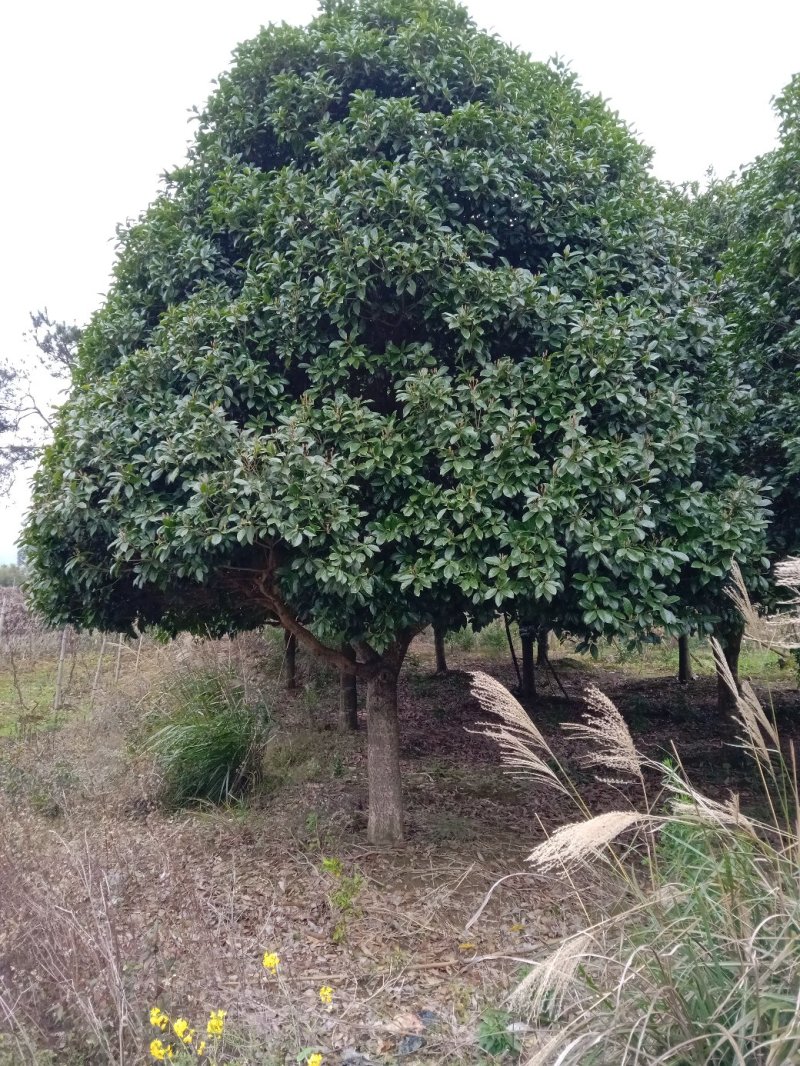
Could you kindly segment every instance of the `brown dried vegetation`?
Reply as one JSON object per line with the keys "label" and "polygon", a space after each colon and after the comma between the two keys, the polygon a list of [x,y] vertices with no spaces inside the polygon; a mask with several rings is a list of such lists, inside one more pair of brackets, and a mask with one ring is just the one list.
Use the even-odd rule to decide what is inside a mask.
{"label": "brown dried vegetation", "polygon": [[[212,1008],[227,1008],[226,1062],[277,1063],[293,1061],[303,1046],[323,1049],[326,1063],[393,1061],[397,1051],[412,1049],[405,1062],[491,1062],[478,1044],[480,1014],[517,983],[520,961],[548,948],[602,902],[596,882],[561,883],[545,872],[518,874],[531,848],[571,817],[564,797],[503,775],[494,743],[473,731],[487,713],[469,694],[468,670],[482,668],[511,685],[510,666],[480,650],[450,650],[450,675],[433,677],[433,638],[418,639],[401,680],[402,748],[411,839],[401,850],[377,850],[364,846],[366,779],[363,734],[343,735],[336,731],[338,680],[303,657],[298,660],[298,690],[289,695],[279,680],[282,644],[250,636],[216,643],[182,640],[170,646],[76,638],[71,672],[64,671],[64,711],[48,728],[15,728],[22,712],[11,685],[0,713],[0,810],[4,827],[0,849],[0,1063],[134,1063],[147,1061],[148,1011],[153,1004],[197,1019]],[[275,728],[264,762],[264,778],[246,805],[168,813],[158,805],[159,781],[140,741],[150,694],[178,670],[211,664],[232,668],[270,704]],[[629,682],[622,671],[606,671],[602,683],[636,722],[638,746],[658,755],[676,730],[664,711],[680,692],[669,679]],[[565,717],[580,721],[585,674],[569,668],[564,647],[552,654],[570,699],[545,691],[536,718],[548,750],[555,758],[577,760],[583,746],[555,726]],[[679,727],[688,760],[716,760],[727,736],[711,728],[695,709]],[[28,647],[20,634],[13,649],[18,665],[55,672],[58,641]],[[624,785],[593,782],[595,805],[614,811]],[[277,977],[269,977],[259,962],[268,949],[282,956]],[[740,770],[731,762],[714,772],[719,793]],[[693,699],[713,705],[713,684],[699,680]],[[317,994],[323,983],[335,988],[333,1010],[327,1010]],[[488,895],[486,905],[468,930],[467,923]],[[493,883],[509,874],[500,891],[489,894]],[[4,682],[9,672],[7,645],[2,665]],[[785,705],[797,700],[787,685]]]}

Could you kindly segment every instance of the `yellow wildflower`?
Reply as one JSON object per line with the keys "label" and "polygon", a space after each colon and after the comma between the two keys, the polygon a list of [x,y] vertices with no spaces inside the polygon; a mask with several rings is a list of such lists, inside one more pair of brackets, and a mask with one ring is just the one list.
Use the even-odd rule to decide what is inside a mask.
{"label": "yellow wildflower", "polygon": [[163,1061],[166,1057],[166,1047],[160,1039],[154,1039],[150,1044],[149,1048],[151,1056],[158,1061]]}
{"label": "yellow wildflower", "polygon": [[280,960],[279,955],[273,952],[269,952],[264,954],[262,961],[263,967],[274,974],[277,970]]}
{"label": "yellow wildflower", "polygon": [[214,1036],[221,1036],[224,1028],[224,1021],[227,1011],[223,1010],[211,1011],[207,1025],[207,1034]]}
{"label": "yellow wildflower", "polygon": [[150,1013],[150,1024],[165,1031],[169,1022],[169,1016],[158,1007],[156,1006],[151,1008]]}
{"label": "yellow wildflower", "polygon": [[179,1018],[173,1024],[173,1028],[176,1034],[182,1041],[186,1045],[191,1044],[196,1034],[196,1030],[190,1027],[187,1019]]}
{"label": "yellow wildflower", "polygon": [[196,1051],[198,1056],[202,1056],[205,1051],[206,1046],[206,1041],[202,1040],[198,1045]]}
{"label": "yellow wildflower", "polygon": [[319,997],[323,1004],[328,1005],[332,1005],[334,991],[332,987],[328,986],[322,986],[319,991]]}
{"label": "yellow wildflower", "polygon": [[307,1066],[323,1066],[323,1056],[319,1053],[314,1052],[307,1060]]}

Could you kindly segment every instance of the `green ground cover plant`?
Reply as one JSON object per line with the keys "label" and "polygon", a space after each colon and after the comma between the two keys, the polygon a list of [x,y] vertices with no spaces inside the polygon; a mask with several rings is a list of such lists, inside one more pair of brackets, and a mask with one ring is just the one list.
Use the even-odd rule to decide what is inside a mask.
{"label": "green ground cover plant", "polygon": [[217,668],[186,670],[170,682],[155,696],[155,706],[150,716],[151,730],[146,747],[155,758],[163,779],[163,799],[174,807],[200,801],[218,804],[240,798],[260,779],[264,747],[270,730],[267,708],[262,702],[248,699],[241,681],[229,671]]}

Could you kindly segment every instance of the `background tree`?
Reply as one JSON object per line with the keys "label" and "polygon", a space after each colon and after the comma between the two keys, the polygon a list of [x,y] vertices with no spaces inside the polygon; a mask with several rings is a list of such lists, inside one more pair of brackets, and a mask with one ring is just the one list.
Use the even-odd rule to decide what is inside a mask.
{"label": "background tree", "polygon": [[780,119],[780,144],[774,151],[761,157],[743,171],[740,181],[718,195],[718,213],[725,242],[720,258],[724,304],[732,329],[731,344],[745,383],[752,389],[753,402],[741,441],[741,468],[765,481],[773,512],[769,530],[769,545],[777,559],[800,550],[800,73],[774,102]]}
{"label": "background tree", "polygon": [[758,509],[746,484],[704,484],[700,460],[724,429],[718,408],[703,402],[719,330],[700,289],[682,269],[681,246],[663,211],[663,193],[647,172],[649,154],[598,98],[583,95],[570,72],[536,63],[476,29],[464,10],[447,0],[330,2],[308,28],[272,27],[241,47],[202,115],[192,155],[138,222],[121,232],[114,286],[82,338],[73,391],[36,479],[34,510],[26,531],[33,602],[50,620],[117,629],[131,624],[242,629],[274,617],[307,648],[366,681],[371,840],[390,843],[403,836],[396,679],[412,636],[434,620],[451,628],[516,601],[558,603],[561,626],[592,638],[674,624],[675,588],[687,561],[749,552]]}
{"label": "background tree", "polygon": [[[760,480],[771,511],[766,544],[773,563],[800,549],[800,294],[800,78],[798,74],[775,102],[780,121],[780,146],[745,168],[739,178],[713,179],[702,193],[690,188],[688,201],[679,196],[673,201],[695,243],[694,259],[696,275],[709,279],[713,303],[728,320],[725,352],[740,381],[737,401],[730,413],[729,438],[733,451],[717,459],[724,467]],[[735,678],[742,635],[741,619],[728,601],[694,588],[686,598],[692,604],[706,606],[699,613],[700,628],[709,628],[711,616]],[[763,575],[750,570],[746,581],[756,599],[775,600]],[[719,678],[720,704],[729,710],[733,698],[723,680]]]}
{"label": "background tree", "polygon": [[67,388],[81,333],[80,327],[51,319],[46,309],[31,314],[31,329],[27,335],[35,355],[35,365],[26,355],[0,364],[0,492],[8,491],[17,470],[32,461],[52,430],[52,404],[54,395]]}
{"label": "background tree", "polygon": [[17,587],[21,585],[25,576],[25,571],[23,567],[15,564],[0,564],[0,587]]}

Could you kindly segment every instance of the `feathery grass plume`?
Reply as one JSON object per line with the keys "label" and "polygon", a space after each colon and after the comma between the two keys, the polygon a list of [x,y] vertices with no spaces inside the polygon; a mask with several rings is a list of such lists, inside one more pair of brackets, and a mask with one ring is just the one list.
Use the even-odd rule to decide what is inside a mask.
{"label": "feathery grass plume", "polygon": [[752,604],[740,568],[734,563],[731,569],[732,584],[725,590],[744,621],[746,637],[763,647],[783,652],[800,648],[800,559],[790,558],[776,565],[775,570],[776,583],[788,589],[791,597],[782,603],[784,610],[769,616],[759,614]]}
{"label": "feathery grass plume", "polygon": [[[662,791],[670,801],[664,814],[613,811],[559,828],[528,856],[536,871],[570,873],[568,866],[586,861],[590,871],[604,858],[611,879],[613,902],[597,920],[569,936],[547,959],[530,959],[535,968],[511,997],[516,1009],[529,1004],[538,1026],[538,1042],[525,1066],[659,1066],[669,1062],[739,1066],[752,1061],[772,1066],[800,1062],[800,890],[797,873],[800,850],[800,799],[794,755],[785,760],[776,731],[748,684],[738,692],[718,642],[713,645],[719,670],[736,697],[741,746],[753,756],[769,814],[762,819],[741,813],[737,795],[722,801],[701,794],[686,779],[682,765],[658,764],[641,756],[621,738],[610,700],[593,698],[585,723],[572,731],[602,747],[593,760],[608,753],[620,762],[636,753],[638,767],[661,773]],[[624,832],[639,829],[647,845],[623,856],[607,847]]]}
{"label": "feathery grass plume", "polygon": [[615,773],[637,777],[643,786],[642,758],[635,746],[628,727],[614,703],[593,684],[586,689],[585,699],[590,711],[582,715],[583,723],[564,723],[561,728],[580,738],[597,745],[597,750],[583,755],[582,760],[585,765],[603,768]]}
{"label": "feathery grass plume", "polygon": [[790,592],[790,598],[783,601],[783,607],[789,609],[784,613],[779,613],[769,618],[767,623],[778,635],[776,642],[778,646],[786,650],[795,650],[800,648],[800,558],[788,558],[775,566],[775,581]]}
{"label": "feathery grass plume", "polygon": [[761,616],[752,604],[741,570],[737,563],[733,561],[730,573],[731,583],[725,587],[725,592],[736,608],[744,624],[746,636],[757,643],[766,646],[771,646],[772,640],[769,624],[765,617]]}
{"label": "feathery grass plume", "polygon": [[499,681],[482,671],[474,671],[469,674],[471,681],[470,690],[484,711],[495,714],[503,720],[508,726],[520,729],[530,736],[537,745],[550,753],[550,749],[545,739],[523,707]]}
{"label": "feathery grass plume", "polygon": [[550,956],[527,975],[511,994],[510,1003],[515,1009],[528,1008],[534,1017],[539,1016],[545,1007],[551,1015],[559,1015],[569,989],[573,986],[577,969],[596,951],[595,939],[589,931],[582,931],[567,938]]}
{"label": "feathery grass plume", "polygon": [[568,867],[591,857],[598,858],[606,846],[627,830],[635,826],[654,822],[652,816],[633,811],[611,811],[579,822],[570,823],[561,827],[533,850],[526,861],[542,870],[551,870],[558,867]]}
{"label": "feathery grass plume", "polygon": [[[746,751],[765,764],[769,764],[771,755],[778,747],[779,742],[776,730],[769,720],[752,688],[746,681],[742,683],[740,692],[734,679],[721,646],[714,637],[710,641],[716,666],[730,692],[734,695],[736,702],[736,711],[732,717],[743,727],[746,735],[741,738]],[[775,747],[771,750],[767,745],[765,736],[771,740]]]}
{"label": "feathery grass plume", "polygon": [[684,780],[679,779],[674,784],[667,779],[665,783],[667,790],[677,793],[677,797],[671,804],[672,815],[684,822],[700,822],[721,828],[727,826],[744,831],[757,839],[759,828],[768,829],[767,823],[758,823],[747,817],[741,812],[738,795],[733,793],[727,801],[717,801],[700,793]]}
{"label": "feathery grass plume", "polygon": [[471,691],[484,711],[496,715],[503,723],[481,722],[479,731],[497,744],[501,752],[503,764],[512,772],[519,775],[531,777],[535,780],[565,794],[570,794],[556,774],[534,748],[539,748],[548,756],[552,757],[552,751],[541,733],[532,721],[523,707],[502,684],[483,672],[471,672]]}

